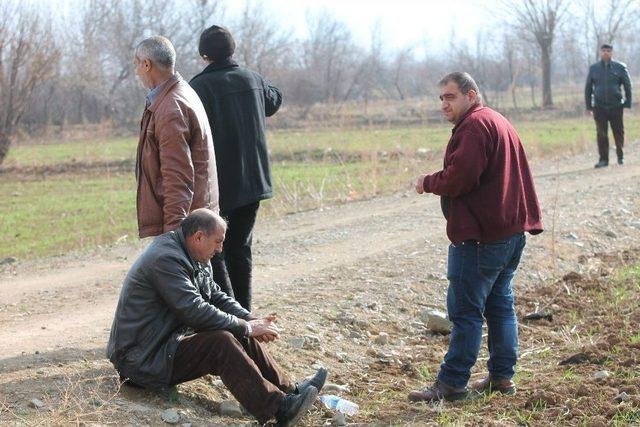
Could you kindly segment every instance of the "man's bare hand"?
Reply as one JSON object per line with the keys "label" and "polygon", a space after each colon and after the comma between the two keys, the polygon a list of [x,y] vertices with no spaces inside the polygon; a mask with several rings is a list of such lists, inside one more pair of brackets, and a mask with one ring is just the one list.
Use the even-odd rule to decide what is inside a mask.
{"label": "man's bare hand", "polygon": [[592,116],[593,116],[593,110],[591,109],[587,109],[586,112],[587,115]]}
{"label": "man's bare hand", "polygon": [[418,194],[423,194],[424,192],[424,181],[427,175],[425,174],[423,174],[419,176],[417,180],[415,189]]}
{"label": "man's bare hand", "polygon": [[279,328],[275,325],[276,317],[275,315],[270,315],[263,318],[251,320],[249,322],[252,328],[252,337],[256,338],[259,342],[271,342],[280,337],[279,332],[280,332]]}

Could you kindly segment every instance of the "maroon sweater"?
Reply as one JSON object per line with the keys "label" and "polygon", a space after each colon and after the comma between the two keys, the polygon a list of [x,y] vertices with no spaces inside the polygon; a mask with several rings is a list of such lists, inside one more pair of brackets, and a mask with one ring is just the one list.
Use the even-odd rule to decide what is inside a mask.
{"label": "maroon sweater", "polygon": [[454,128],[445,153],[443,170],[427,176],[424,181],[424,191],[442,196],[442,205],[447,221],[447,235],[454,244],[473,239],[485,243],[505,238],[515,233],[527,231],[534,235],[542,232],[541,212],[532,176],[524,150],[516,131],[506,118],[489,108],[480,104],[470,108]]}

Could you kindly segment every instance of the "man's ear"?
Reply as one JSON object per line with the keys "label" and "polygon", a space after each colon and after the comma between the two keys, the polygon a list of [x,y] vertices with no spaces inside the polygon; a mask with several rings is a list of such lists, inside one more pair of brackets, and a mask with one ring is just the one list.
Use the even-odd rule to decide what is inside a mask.
{"label": "man's ear", "polygon": [[195,241],[199,242],[205,237],[205,233],[201,230],[199,230],[194,233],[193,237]]}
{"label": "man's ear", "polygon": [[477,100],[477,94],[475,90],[469,90],[469,92],[467,94],[469,100],[472,101],[472,102]]}
{"label": "man's ear", "polygon": [[148,72],[151,70],[152,66],[152,62],[147,58],[143,60],[143,66],[144,70]]}

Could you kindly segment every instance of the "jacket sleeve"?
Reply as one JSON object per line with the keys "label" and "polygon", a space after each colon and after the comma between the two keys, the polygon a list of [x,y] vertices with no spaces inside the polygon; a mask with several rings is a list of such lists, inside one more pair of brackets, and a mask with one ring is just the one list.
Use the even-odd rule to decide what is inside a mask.
{"label": "jacket sleeve", "polygon": [[218,288],[219,289],[214,288],[211,297],[210,301],[213,305],[219,309],[224,312],[235,316],[239,318],[244,319],[249,318],[250,312],[245,309],[234,299],[230,297]]}
{"label": "jacket sleeve", "polygon": [[282,96],[281,91],[277,88],[263,81],[263,88],[265,103],[265,116],[269,117],[275,114],[279,109],[282,103]]}
{"label": "jacket sleeve", "polygon": [[447,161],[444,169],[431,175],[425,177],[423,185],[425,192],[431,193],[442,196],[455,197],[465,194],[478,187],[480,178],[488,163],[488,159],[485,150],[485,146],[484,137],[477,134],[473,134],[467,131],[456,137],[457,146],[447,156]]}
{"label": "jacket sleeve", "polygon": [[624,108],[631,108],[632,98],[632,86],[629,74],[627,67],[623,66],[622,83],[625,93],[625,101],[623,105]]}
{"label": "jacket sleeve", "polygon": [[593,85],[591,75],[591,70],[590,68],[586,80],[584,92],[586,109],[588,110],[592,110],[593,108],[592,103]]}
{"label": "jacket sleeve", "polygon": [[155,118],[156,126],[156,134],[158,139],[160,170],[162,178],[163,200],[163,233],[174,230],[189,213],[193,198],[194,184],[194,168],[191,157],[190,144],[191,132],[186,118],[177,106],[169,113],[160,115]]}
{"label": "jacket sleeve", "polygon": [[151,273],[155,287],[164,302],[182,323],[197,331],[210,330],[225,330],[236,331],[241,327],[236,316],[222,311],[204,299],[190,278],[187,268],[176,259],[168,256],[158,258]]}

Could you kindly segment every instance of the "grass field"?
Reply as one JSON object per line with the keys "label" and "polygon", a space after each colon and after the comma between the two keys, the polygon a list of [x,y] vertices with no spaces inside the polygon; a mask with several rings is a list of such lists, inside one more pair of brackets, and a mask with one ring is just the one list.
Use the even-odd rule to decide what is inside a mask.
{"label": "grass field", "polygon": [[[0,245],[0,257],[31,258],[112,243],[123,236],[136,237],[134,161],[137,138],[119,138],[111,140],[97,139],[92,141],[56,142],[44,144],[24,144],[13,147],[3,166],[13,171],[0,175],[0,233],[4,237]],[[263,204],[260,215],[278,215],[411,188],[414,179],[420,173],[437,169],[441,163],[442,152],[450,134],[450,126],[445,123],[428,127],[385,129],[357,129],[322,131],[280,131],[269,134],[271,154],[273,158],[273,178],[276,196]],[[531,159],[565,153],[585,148],[594,149],[595,130],[592,119],[585,117],[540,122],[528,121],[515,123]],[[640,132],[640,120],[629,115],[626,120],[627,135],[632,137]],[[111,162],[124,162],[132,170],[108,169]],[[81,174],[72,165],[81,163],[96,166]],[[47,169],[55,166],[55,173]]]}

